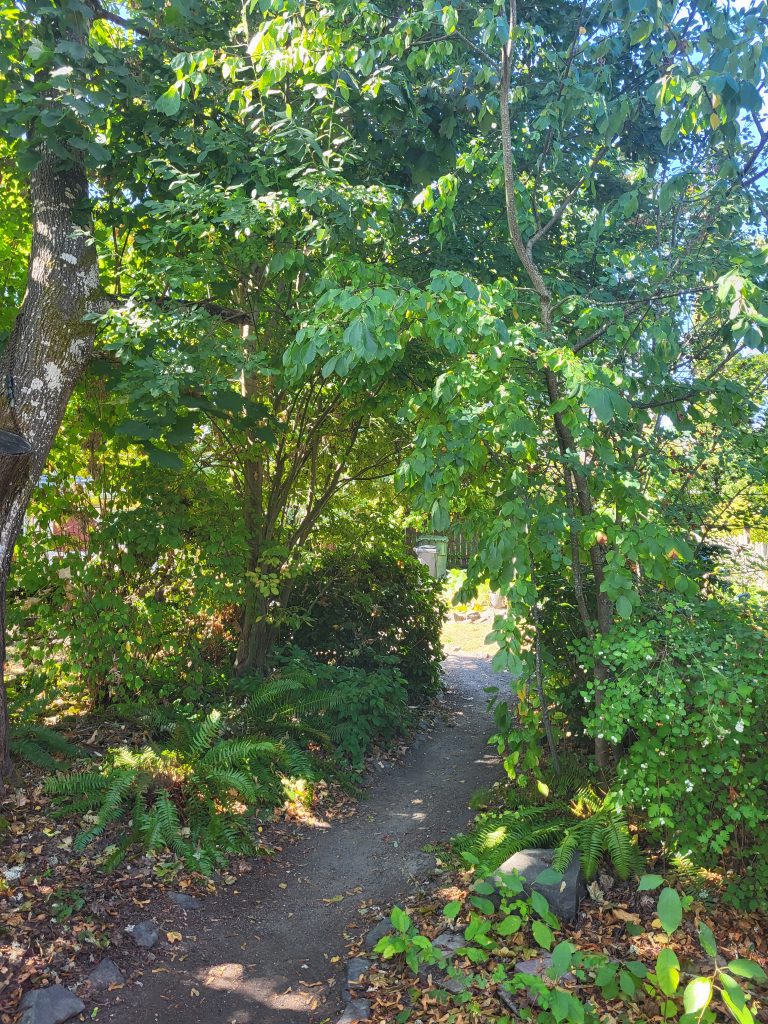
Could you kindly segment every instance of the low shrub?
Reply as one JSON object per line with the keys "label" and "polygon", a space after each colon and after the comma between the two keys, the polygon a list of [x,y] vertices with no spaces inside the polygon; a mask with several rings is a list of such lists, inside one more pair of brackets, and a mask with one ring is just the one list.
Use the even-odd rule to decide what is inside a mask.
{"label": "low shrub", "polygon": [[407,684],[398,669],[392,666],[373,671],[326,664],[312,659],[303,651],[294,649],[284,655],[274,675],[267,681],[256,679],[240,685],[249,697],[244,712],[246,721],[254,728],[266,728],[272,735],[277,733],[319,740],[331,754],[357,769],[363,768],[363,759],[375,744],[386,746],[404,731],[414,719],[407,705]]}
{"label": "low shrub", "polygon": [[395,667],[406,680],[409,700],[417,702],[433,695],[439,690],[442,653],[440,637],[444,611],[440,596],[441,584],[430,578],[425,567],[412,557],[399,558],[387,553],[363,551],[355,553],[345,550],[325,554],[317,564],[302,571],[296,580],[290,604],[302,621],[293,631],[293,642],[313,657],[330,665],[361,669],[375,673]]}
{"label": "low shrub", "polygon": [[[58,814],[82,814],[86,825],[73,844],[80,851],[105,834],[112,824],[127,819],[130,830],[105,855],[106,868],[117,865],[133,848],[149,854],[173,853],[194,869],[208,874],[231,854],[253,852],[256,848],[250,821],[255,813],[292,799],[311,800],[313,784],[321,777],[363,767],[364,758],[375,743],[389,744],[411,721],[405,681],[396,668],[372,672],[315,662],[302,652],[292,651],[272,678],[237,679],[226,714],[215,709],[197,723],[170,707],[115,706],[122,720],[139,723],[152,742],[141,748],[111,748],[100,768],[75,771],[46,779],[45,791],[59,802]],[[30,725],[26,743],[46,743],[49,730]],[[41,749],[40,755],[50,767],[62,767]]]}
{"label": "low shrub", "polygon": [[[639,818],[652,843],[686,856],[699,867],[726,870],[729,899],[746,908],[759,907],[768,883],[768,754],[764,738],[768,729],[768,633],[765,602],[746,598],[739,600],[720,595],[707,600],[690,600],[670,595],[643,621],[618,624],[607,641],[581,651],[584,665],[597,655],[610,667],[600,706],[585,717],[591,735],[603,734],[622,749],[614,791],[618,803]],[[594,695],[587,687],[583,696],[591,707]]]}

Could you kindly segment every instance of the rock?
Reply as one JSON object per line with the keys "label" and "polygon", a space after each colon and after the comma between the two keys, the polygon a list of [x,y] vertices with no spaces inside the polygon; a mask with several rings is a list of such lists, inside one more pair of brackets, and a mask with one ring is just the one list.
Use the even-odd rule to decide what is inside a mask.
{"label": "rock", "polygon": [[547,899],[552,912],[563,920],[572,921],[578,916],[579,903],[586,893],[586,887],[578,855],[574,855],[560,882],[547,885],[538,883],[536,879],[545,870],[551,868],[555,851],[547,849],[528,849],[516,853],[500,865],[493,877],[497,882],[505,874],[510,874],[517,871],[523,880],[526,894],[530,894],[532,888],[540,891]]}
{"label": "rock", "polygon": [[516,963],[515,968],[517,972],[529,975],[539,976],[551,967],[552,963],[552,958],[549,954],[543,956],[534,958]]}
{"label": "rock", "polygon": [[370,1000],[360,998],[350,1001],[347,1005],[342,1016],[338,1019],[337,1024],[357,1024],[357,1022],[364,1022],[370,1020],[370,1009],[371,1005]]}
{"label": "rock", "polygon": [[47,988],[33,990],[26,993],[21,1002],[20,1007],[23,1012],[19,1024],[59,1024],[82,1012],[85,1008],[84,1003],[68,989],[58,984]]}
{"label": "rock", "polygon": [[434,979],[435,986],[453,994],[460,994],[468,987],[468,983],[457,977],[453,977],[445,975]]}
{"label": "rock", "polygon": [[422,965],[419,970],[419,978],[422,983],[427,986],[434,989],[442,989],[455,994],[461,993],[469,987],[470,981],[466,976],[460,977],[449,975],[439,968],[433,965]]}
{"label": "rock", "polygon": [[200,900],[193,896],[183,892],[170,892],[168,895],[172,902],[184,910],[187,911],[199,910],[202,906]]}
{"label": "rock", "polygon": [[506,1009],[515,1014],[517,1014],[520,1008],[519,1004],[516,1001],[512,992],[505,988],[500,986],[497,990],[497,995],[500,1001]]}
{"label": "rock", "polygon": [[159,938],[159,933],[157,928],[153,921],[150,920],[127,926],[125,930],[135,944],[140,947],[148,950],[153,948],[156,944]]}
{"label": "rock", "polygon": [[347,986],[353,986],[362,984],[362,980],[370,968],[371,963],[368,959],[361,957],[354,957],[348,962],[346,972],[346,980]]}
{"label": "rock", "polygon": [[467,945],[462,933],[447,931],[440,934],[432,943],[435,948],[446,954],[453,954],[458,949]]}
{"label": "rock", "polygon": [[[547,954],[516,963],[515,970],[519,973],[541,977],[552,965],[552,956],[548,954]],[[576,980],[574,975],[570,973],[564,973],[558,980],[564,982],[570,982]]]}
{"label": "rock", "polygon": [[364,947],[371,952],[380,939],[389,934],[394,930],[392,925],[389,919],[385,918],[368,931],[364,939]]}
{"label": "rock", "polygon": [[87,979],[93,989],[106,989],[113,985],[119,985],[125,982],[124,976],[116,964],[110,958],[104,958],[97,966],[94,970],[90,972]]}

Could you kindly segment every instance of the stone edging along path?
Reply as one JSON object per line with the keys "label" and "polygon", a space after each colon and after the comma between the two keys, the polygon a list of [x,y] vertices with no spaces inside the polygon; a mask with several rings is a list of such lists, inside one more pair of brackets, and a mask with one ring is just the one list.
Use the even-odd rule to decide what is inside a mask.
{"label": "stone edging along path", "polygon": [[486,742],[493,725],[487,713],[485,687],[499,683],[486,657],[456,653],[446,658],[446,714],[415,739],[402,764],[384,764],[369,776],[365,796],[354,815],[325,829],[310,829],[277,859],[256,863],[252,873],[238,880],[237,888],[181,907],[184,921],[179,926],[179,902],[162,896],[162,905],[138,908],[131,935],[134,940],[171,929],[182,932],[178,943],[186,952],[171,962],[149,957],[140,982],[110,991],[81,993],[87,1013],[98,1004],[98,1020],[119,1024],[309,1024],[325,1021],[347,1024],[365,1018],[366,1006],[355,999],[355,979],[366,965],[343,960],[348,941],[363,924],[359,904],[378,906],[382,917],[434,868],[434,857],[422,848],[447,840],[471,821],[470,797],[500,778],[499,760]]}

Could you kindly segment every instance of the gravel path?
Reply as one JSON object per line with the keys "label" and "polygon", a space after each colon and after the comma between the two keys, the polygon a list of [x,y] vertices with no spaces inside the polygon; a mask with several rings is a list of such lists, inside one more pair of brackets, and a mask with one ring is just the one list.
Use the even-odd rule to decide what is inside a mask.
{"label": "gravel path", "polygon": [[[383,765],[370,776],[366,796],[354,816],[324,829],[312,829],[280,857],[238,880],[237,891],[222,891],[188,914],[184,935],[190,946],[186,960],[149,967],[139,984],[114,993],[111,1006],[103,1008],[98,1019],[121,1024],[299,1024],[335,1018],[341,1011],[343,962],[331,960],[345,953],[345,926],[355,920],[358,903],[369,899],[387,909],[434,865],[434,857],[422,850],[426,844],[442,841],[464,828],[471,818],[468,802],[473,793],[499,778],[499,761],[486,741],[492,726],[486,710],[485,686],[499,684],[486,658],[456,653],[445,659],[447,714],[415,739],[402,765]],[[163,926],[163,908],[151,908],[157,922]],[[342,894],[351,894],[329,905],[321,901]]]}

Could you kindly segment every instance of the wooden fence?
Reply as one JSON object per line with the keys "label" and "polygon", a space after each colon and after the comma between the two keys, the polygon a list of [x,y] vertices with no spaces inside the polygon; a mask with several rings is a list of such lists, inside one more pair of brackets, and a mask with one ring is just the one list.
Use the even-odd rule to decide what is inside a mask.
{"label": "wooden fence", "polygon": [[[476,550],[476,544],[473,539],[466,536],[460,524],[453,524],[448,534],[447,563],[449,569],[455,568],[466,569],[472,556]],[[407,548],[411,550],[415,547],[419,537],[426,535],[428,531],[419,531],[409,527],[406,531],[405,539]]]}

